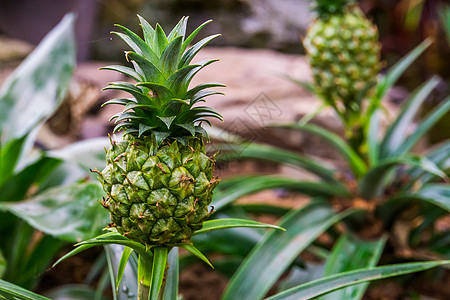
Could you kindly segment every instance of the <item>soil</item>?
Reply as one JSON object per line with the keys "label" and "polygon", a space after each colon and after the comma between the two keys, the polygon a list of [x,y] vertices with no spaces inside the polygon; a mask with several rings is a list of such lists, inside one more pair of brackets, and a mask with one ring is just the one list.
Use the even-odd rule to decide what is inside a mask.
{"label": "soil", "polygon": [[215,300],[220,298],[226,286],[228,279],[223,275],[202,264],[195,264],[180,273],[180,294],[182,294],[185,300]]}

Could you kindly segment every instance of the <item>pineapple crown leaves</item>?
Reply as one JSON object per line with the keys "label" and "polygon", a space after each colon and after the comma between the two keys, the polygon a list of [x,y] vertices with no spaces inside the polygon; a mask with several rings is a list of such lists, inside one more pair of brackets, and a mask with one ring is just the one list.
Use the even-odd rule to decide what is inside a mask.
{"label": "pineapple crown leaves", "polygon": [[209,36],[202,39],[189,48],[188,47],[203,27],[212,20],[204,22],[187,37],[186,30],[188,17],[183,17],[167,36],[159,23],[154,28],[142,17],[138,15],[143,33],[143,39],[130,30],[120,25],[115,25],[121,32],[111,32],[118,36],[131,47],[131,51],[125,51],[125,57],[134,67],[115,65],[108,66],[100,69],[112,70],[122,73],[136,81],[135,85],[128,82],[111,82],[104,89],[114,89],[124,91],[132,95],[131,99],[111,99],[102,105],[116,104],[124,106],[123,111],[113,116],[110,120],[114,120],[116,124],[114,131],[124,130],[124,135],[129,134],[138,136],[154,134],[159,142],[169,138],[184,142],[188,136],[202,135],[207,137],[206,131],[201,127],[202,121],[210,125],[209,118],[216,118],[222,121],[222,116],[212,108],[198,105],[199,102],[205,102],[204,97],[223,93],[209,89],[216,87],[225,87],[225,85],[216,82],[200,84],[189,89],[189,85],[193,77],[202,69],[212,63],[217,61],[216,59],[190,64],[197,53],[219,34]]}
{"label": "pineapple crown leaves", "polygon": [[354,4],[355,4],[355,0],[314,0],[315,4],[314,9],[316,11],[320,18],[327,17],[333,14],[342,13],[350,6]]}

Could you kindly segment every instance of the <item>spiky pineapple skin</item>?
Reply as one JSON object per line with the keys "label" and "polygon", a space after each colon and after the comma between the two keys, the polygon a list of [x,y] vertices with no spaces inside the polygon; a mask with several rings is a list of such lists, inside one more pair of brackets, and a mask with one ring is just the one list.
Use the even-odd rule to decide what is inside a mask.
{"label": "spiky pineapple skin", "polygon": [[381,46],[378,41],[378,29],[365,16],[357,6],[348,6],[343,13],[331,14],[321,18],[317,18],[311,25],[303,42],[308,55],[313,74],[315,87],[318,92],[325,100],[335,104],[341,102],[346,106],[351,106],[370,96],[376,83],[378,73],[380,69],[380,52]]}
{"label": "spiky pineapple skin", "polygon": [[112,142],[111,148],[107,152],[107,165],[99,177],[107,196],[102,205],[109,210],[114,227],[122,234],[128,238],[146,245],[171,246],[183,244],[189,241],[195,230],[201,229],[204,221],[209,215],[209,206],[212,196],[212,191],[218,183],[217,179],[213,177],[214,160],[206,155],[203,139],[196,136],[190,137],[185,145],[175,141],[171,143],[165,142],[158,146],[153,135],[139,138],[132,136],[121,142]]}

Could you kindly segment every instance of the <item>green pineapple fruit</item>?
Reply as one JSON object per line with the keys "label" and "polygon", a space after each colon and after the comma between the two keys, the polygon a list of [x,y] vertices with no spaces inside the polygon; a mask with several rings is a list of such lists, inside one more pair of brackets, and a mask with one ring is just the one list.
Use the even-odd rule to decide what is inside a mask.
{"label": "green pineapple fruit", "polygon": [[380,67],[380,51],[381,47],[378,41],[378,32],[376,26],[370,22],[352,0],[316,0],[315,10],[318,16],[312,23],[303,42],[309,58],[313,73],[315,88],[325,101],[335,107],[343,105],[347,111],[359,111],[361,101],[372,94]]}
{"label": "green pineapple fruit", "polygon": [[216,83],[201,84],[189,89],[189,84],[195,74],[203,68],[216,60],[210,60],[196,64],[189,64],[197,52],[218,35],[209,36],[201,40],[190,48],[188,46],[206,22],[199,27],[190,35],[186,37],[187,18],[182,18],[167,36],[159,25],[154,28],[140,16],[144,39],[122,26],[116,25],[122,32],[113,32],[120,37],[131,47],[132,51],[126,52],[126,59],[133,64],[133,68],[122,66],[110,66],[103,68],[123,73],[135,80],[136,84],[125,82],[110,82],[105,89],[116,89],[128,92],[133,97],[129,99],[111,99],[104,104],[118,104],[124,106],[123,112],[111,117],[117,122],[114,131],[123,130],[124,140],[120,142],[111,141],[111,147],[106,154],[107,166],[99,173],[99,178],[107,195],[102,204],[111,213],[112,225],[117,228],[118,232],[131,239],[147,245],[164,246],[172,246],[188,243],[195,230],[199,230],[208,216],[212,193],[219,181],[213,177],[214,160],[205,153],[204,139],[208,139],[206,132],[201,126],[202,121],[210,125],[209,117],[221,119],[221,115],[209,107],[197,105],[207,96],[221,93],[210,90],[211,87],[223,87],[224,85]]}

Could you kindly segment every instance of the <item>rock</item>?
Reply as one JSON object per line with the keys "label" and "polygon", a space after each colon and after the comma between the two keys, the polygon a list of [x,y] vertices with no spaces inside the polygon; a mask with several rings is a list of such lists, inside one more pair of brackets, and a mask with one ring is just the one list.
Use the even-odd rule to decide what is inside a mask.
{"label": "rock", "polygon": [[32,51],[33,47],[32,45],[26,42],[14,39],[12,39],[0,36],[0,63],[6,63],[10,64],[23,59]]}

